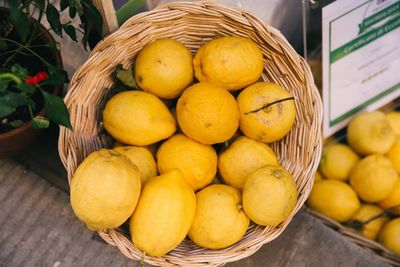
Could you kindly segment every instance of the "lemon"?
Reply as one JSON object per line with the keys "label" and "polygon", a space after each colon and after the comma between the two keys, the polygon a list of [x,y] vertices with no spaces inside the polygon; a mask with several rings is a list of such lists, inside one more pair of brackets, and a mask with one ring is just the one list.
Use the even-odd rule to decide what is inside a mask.
{"label": "lemon", "polygon": [[74,212],[79,219],[86,224],[89,229],[96,230],[110,228],[115,228],[123,224],[132,214],[137,204],[141,190],[140,175],[136,166],[125,157],[111,150],[103,149],[92,153],[79,165],[71,181],[70,190],[71,205]]}
{"label": "lemon", "polygon": [[245,234],[250,222],[249,218],[247,217],[242,208],[240,191],[228,185],[211,185],[196,193],[196,213],[191,227],[189,231],[189,236],[192,241],[199,246],[211,249],[218,249],[227,247],[239,241]]}
{"label": "lemon", "polygon": [[378,202],[378,205],[385,209],[395,208],[395,212],[396,211],[400,213],[400,179],[398,179],[394,187],[394,188],[388,197]]}
{"label": "lemon", "polygon": [[347,141],[354,151],[362,155],[377,154],[383,154],[387,153],[395,141],[395,134],[385,114],[379,111],[375,111],[373,112],[365,112],[355,116],[350,122],[347,129]]}
{"label": "lemon", "polygon": [[387,119],[388,119],[391,126],[397,136],[400,136],[400,112],[398,111],[391,111],[393,112],[388,112],[386,115]]}
{"label": "lemon", "polygon": [[361,199],[367,202],[377,202],[387,198],[394,189],[399,176],[388,158],[382,155],[375,154],[368,156],[361,160],[355,165],[350,174],[350,183]]}
{"label": "lemon", "polygon": [[388,159],[390,160],[397,171],[399,174],[400,172],[400,137],[398,138],[397,138],[394,144],[390,149],[387,154]]}
{"label": "lemon", "polygon": [[[357,221],[364,224],[360,230],[362,235],[368,239],[375,240],[378,236],[382,227],[388,218],[384,216],[376,217],[383,213],[383,210],[379,207],[375,205],[367,204],[362,204],[361,208],[357,212],[351,219],[353,221]],[[367,223],[364,222],[370,221]]]}
{"label": "lemon", "polygon": [[[296,111],[294,101],[290,100],[292,96],[289,92],[279,85],[272,83],[256,83],[246,88],[238,95],[237,100],[240,112],[240,129],[244,135],[261,142],[270,143],[282,139],[291,129],[295,121]],[[285,100],[284,102],[275,102]],[[266,105],[272,105],[267,108]]]}
{"label": "lemon", "polygon": [[159,39],[147,45],[139,52],[135,62],[134,71],[135,80],[138,86],[145,91],[153,94],[161,98],[171,99],[180,96],[184,89],[191,84],[193,77],[192,55],[189,49],[179,42],[171,39]]}
{"label": "lemon", "polygon": [[256,170],[265,165],[278,165],[279,163],[277,157],[273,151],[268,145],[249,138],[244,136],[239,137],[230,144],[228,148],[221,152],[218,159],[218,170],[225,183],[234,187],[240,190],[242,190],[247,177]]}
{"label": "lemon", "polygon": [[332,179],[327,179],[314,184],[313,188],[307,201],[308,205],[314,210],[329,217],[334,220],[341,222],[347,221],[357,212],[360,207],[360,202],[354,190],[347,184],[341,181]]}
{"label": "lemon", "polygon": [[136,165],[139,171],[142,185],[148,180],[153,177],[157,176],[157,170],[156,163],[152,154],[149,149],[145,147],[127,146],[114,147],[114,151],[123,155],[127,157],[130,161]]}
{"label": "lemon", "polygon": [[168,172],[174,169],[179,169],[182,173],[187,183],[192,186],[195,191],[196,191],[211,183],[216,174],[217,168],[217,155],[214,149],[209,145],[204,145],[192,140],[182,134],[178,134],[171,137],[162,144],[158,150],[157,155],[157,164],[159,172],[162,173]]}
{"label": "lemon", "polygon": [[177,169],[172,171],[152,178],[145,184],[136,209],[131,218],[130,223],[130,231],[133,244],[139,249],[151,256],[160,256],[164,255],[175,248],[184,239],[188,232],[192,223],[194,217],[196,206],[196,198],[193,189],[186,183],[182,173]]}
{"label": "lemon", "polygon": [[324,179],[322,175],[321,175],[319,171],[316,171],[314,178],[314,182],[318,182],[323,180]]}
{"label": "lemon", "polygon": [[128,145],[143,146],[152,144],[169,137],[176,131],[176,122],[172,115],[160,99],[153,95],[142,91],[125,91],[114,96],[107,102],[103,112],[103,124],[108,133],[120,142]]}
{"label": "lemon", "polygon": [[358,155],[352,151],[350,147],[342,144],[336,144],[324,147],[321,160],[319,165],[319,169],[324,176],[329,179],[336,179],[344,181],[348,180],[350,172],[359,159]]}
{"label": "lemon", "polygon": [[266,165],[252,173],[246,180],[243,190],[243,207],[245,212],[252,221],[260,225],[267,226],[276,226],[288,218],[292,212],[297,202],[297,195],[298,195],[295,181],[291,174],[286,170],[279,166]]}
{"label": "lemon", "polygon": [[257,81],[261,75],[263,68],[263,56],[262,52],[252,40],[246,38],[234,36],[229,36],[213,40],[205,44],[199,49],[194,58],[193,63],[196,78],[201,82],[207,82],[212,83],[229,90],[237,90],[245,87]]}
{"label": "lemon", "polygon": [[239,111],[235,99],[228,91],[210,83],[199,83],[187,88],[177,102],[177,116],[180,127],[184,134],[194,140],[203,144],[213,144],[225,142],[233,136],[238,128],[239,122]]}
{"label": "lemon", "polygon": [[386,223],[383,227],[379,237],[379,242],[383,244],[383,245],[391,250],[396,254],[400,256],[400,218],[396,218]]}

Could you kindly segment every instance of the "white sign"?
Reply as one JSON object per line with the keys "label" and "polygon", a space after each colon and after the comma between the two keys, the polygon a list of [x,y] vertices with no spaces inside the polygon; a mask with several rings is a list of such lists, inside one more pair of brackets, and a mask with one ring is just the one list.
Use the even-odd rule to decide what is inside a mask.
{"label": "white sign", "polygon": [[400,0],[338,0],[322,9],[323,53],[323,88],[324,110],[324,136],[328,137],[347,125],[352,116],[361,111],[376,109],[400,96]]}

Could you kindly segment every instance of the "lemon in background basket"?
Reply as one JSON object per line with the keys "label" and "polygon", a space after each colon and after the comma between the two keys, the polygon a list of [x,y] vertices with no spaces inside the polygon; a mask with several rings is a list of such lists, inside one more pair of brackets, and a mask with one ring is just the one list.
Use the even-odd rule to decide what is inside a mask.
{"label": "lemon in background basket", "polygon": [[136,209],[130,221],[130,231],[133,244],[139,249],[151,256],[160,256],[164,255],[176,247],[186,236],[192,223],[194,217],[196,206],[196,199],[195,194],[190,185],[186,183],[182,173],[178,170],[174,170],[169,172],[155,177],[151,179],[145,184]]}
{"label": "lemon in background basket", "polygon": [[387,154],[387,156],[394,166],[398,173],[400,173],[400,138],[399,136],[396,140],[396,141],[392,147],[390,149]]}
{"label": "lemon in background basket", "polygon": [[271,148],[266,144],[243,136],[236,138],[224,151],[223,149],[218,158],[218,170],[220,175],[226,184],[230,185],[240,190],[242,190],[246,180],[249,175],[264,165],[278,165],[279,163],[277,157]]}
{"label": "lemon in background basket", "polygon": [[394,188],[388,197],[378,202],[379,207],[380,206],[384,209],[395,209],[392,211],[400,214],[400,179],[398,179],[394,187]]}
{"label": "lemon in background basket", "polygon": [[375,205],[367,204],[362,204],[361,208],[357,212],[351,219],[352,222],[356,221],[362,224],[360,231],[363,236],[369,239],[374,240],[378,237],[382,227],[388,218],[385,216],[383,216],[383,209]]}
{"label": "lemon in background basket", "polygon": [[297,195],[298,195],[295,181],[292,175],[286,170],[280,166],[266,165],[253,172],[247,179],[244,185],[243,192],[243,207],[245,212],[252,221],[260,225],[275,227],[289,217],[297,202]]}
{"label": "lemon in background basket", "polygon": [[296,115],[296,111],[294,103],[294,99],[288,91],[279,85],[274,83],[265,83],[264,82],[254,84],[246,88],[238,95],[237,100],[240,112],[240,130],[247,136],[258,141],[268,143],[280,140],[290,131],[294,123]]}
{"label": "lemon in background basket", "polygon": [[176,131],[176,122],[173,116],[168,109],[160,99],[153,95],[142,91],[127,91],[117,94],[108,100],[103,111],[103,124],[108,133],[117,140],[127,145],[144,146],[152,144],[169,137]]}
{"label": "lemon in background basket", "polygon": [[211,183],[217,172],[217,152],[209,145],[201,144],[181,134],[178,134],[171,137],[160,146],[157,153],[157,164],[160,174],[165,173],[175,169],[181,170],[186,182],[192,186],[195,191],[200,189]]}
{"label": "lemon in background basket", "polygon": [[226,90],[220,87],[210,83],[198,83],[186,89],[182,95],[178,100],[176,109],[179,125],[184,134],[196,141],[207,145],[225,142],[231,138],[237,131],[239,123],[239,112],[237,104],[234,97]]}
{"label": "lemon in background basket", "polygon": [[396,254],[400,256],[400,218],[396,218],[388,222],[384,225],[379,237],[379,242],[380,242],[385,246],[390,249]]}
{"label": "lemon in background basket", "polygon": [[360,202],[354,190],[347,184],[341,181],[332,179],[327,179],[318,182],[314,184],[313,188],[307,201],[308,205],[313,209],[337,221],[342,222],[348,221],[358,210],[360,207]]}
{"label": "lemon in background basket", "polygon": [[201,82],[210,82],[231,91],[241,89],[257,81],[261,75],[263,68],[263,56],[262,52],[254,42],[250,39],[236,36],[228,36],[215,39],[201,46],[194,57],[193,64],[196,78]]}
{"label": "lemon in background basket", "polygon": [[359,156],[347,146],[342,144],[335,144],[324,147],[322,154],[321,160],[319,165],[319,169],[324,176],[329,179],[336,179],[344,181],[348,180],[349,175],[351,170],[354,166],[359,160]]}
{"label": "lemon in background basket", "polygon": [[250,221],[243,210],[241,200],[241,194],[239,190],[227,185],[217,184],[207,187],[196,193],[196,213],[191,227],[189,231],[189,237],[194,243],[202,247],[213,249],[218,249],[227,247],[239,241],[244,235],[249,225]]}
{"label": "lemon in background basket", "polygon": [[388,197],[394,189],[399,178],[395,169],[388,158],[382,155],[376,154],[368,156],[361,160],[355,165],[350,174],[350,183],[361,199],[371,203],[380,201]]}
{"label": "lemon in background basket", "polygon": [[157,170],[156,163],[152,154],[147,147],[125,146],[118,146],[113,150],[127,157],[130,161],[136,165],[138,169],[140,174],[141,181],[142,187],[146,181],[153,177],[157,176]]}
{"label": "lemon in background basket", "polygon": [[193,79],[193,74],[192,55],[189,49],[179,42],[171,39],[159,39],[147,45],[139,52],[134,65],[134,72],[135,80],[138,86],[145,91],[153,94],[161,98],[172,99],[180,96],[184,89],[192,83]]}
{"label": "lemon in background basket", "polygon": [[80,164],[71,180],[70,189],[71,206],[74,212],[79,219],[86,224],[89,229],[96,230],[110,228],[115,228],[123,224],[132,214],[137,204],[141,190],[140,174],[136,166],[124,156],[111,150],[103,149],[92,153]]}
{"label": "lemon in background basket", "polygon": [[396,135],[400,137],[400,112],[398,111],[391,111],[386,114],[387,118],[388,119],[390,124]]}

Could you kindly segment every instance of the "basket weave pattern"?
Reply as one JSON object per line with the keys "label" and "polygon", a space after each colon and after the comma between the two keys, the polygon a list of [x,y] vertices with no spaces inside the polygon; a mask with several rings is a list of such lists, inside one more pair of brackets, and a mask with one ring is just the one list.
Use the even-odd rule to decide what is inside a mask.
{"label": "basket weave pattern", "polygon": [[314,174],[318,164],[322,147],[320,130],[322,119],[322,103],[308,65],[293,49],[279,31],[265,25],[253,15],[244,11],[227,7],[214,2],[181,2],[169,4],[151,11],[139,14],[128,20],[121,28],[98,44],[85,64],[79,68],[72,78],[65,101],[69,110],[74,132],[61,127],[59,141],[59,153],[70,180],[78,165],[89,153],[104,147],[111,147],[112,139],[102,127],[99,106],[108,89],[114,85],[113,72],[118,63],[127,68],[133,64],[136,54],[147,44],[159,38],[172,38],[181,42],[194,53],[204,43],[217,37],[233,35],[250,38],[259,45],[263,52],[265,65],[261,80],[275,82],[288,89],[296,97],[297,118],[294,126],[290,133],[281,141],[271,144],[272,149],[276,152],[282,165],[292,173],[296,180],[299,197],[295,208],[290,217],[276,228],[259,226],[252,223],[241,241],[225,249],[211,250],[201,248],[186,239],[174,250],[162,257],[152,257],[145,255],[133,245],[125,227],[98,231],[100,235],[107,243],[118,247],[127,257],[137,260],[141,259],[153,265],[216,266],[244,258],[256,252],[262,245],[271,241],[281,234],[297,211],[302,207],[312,188]]}

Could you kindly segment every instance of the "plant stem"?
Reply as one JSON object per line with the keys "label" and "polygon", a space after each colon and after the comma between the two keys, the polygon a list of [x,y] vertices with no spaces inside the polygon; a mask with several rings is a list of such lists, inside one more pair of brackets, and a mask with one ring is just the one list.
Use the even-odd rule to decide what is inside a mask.
{"label": "plant stem", "polygon": [[13,80],[16,84],[21,84],[22,82],[22,80],[16,75],[10,72],[6,72],[8,73],[4,73],[0,74],[0,80],[9,79]]}
{"label": "plant stem", "polygon": [[392,207],[383,211],[384,212],[377,214],[379,215],[374,216],[369,219],[365,221],[361,222],[362,224],[363,225],[367,224],[372,221],[384,216],[384,215],[391,214],[393,214],[390,212],[400,207],[400,205],[398,205],[393,207]]}
{"label": "plant stem", "polygon": [[285,98],[274,101],[265,105],[258,109],[244,113],[246,115],[250,114],[251,113],[255,113],[261,110],[271,107],[273,105],[283,102],[291,100],[295,100],[295,98],[293,97],[288,97],[290,98]]}

